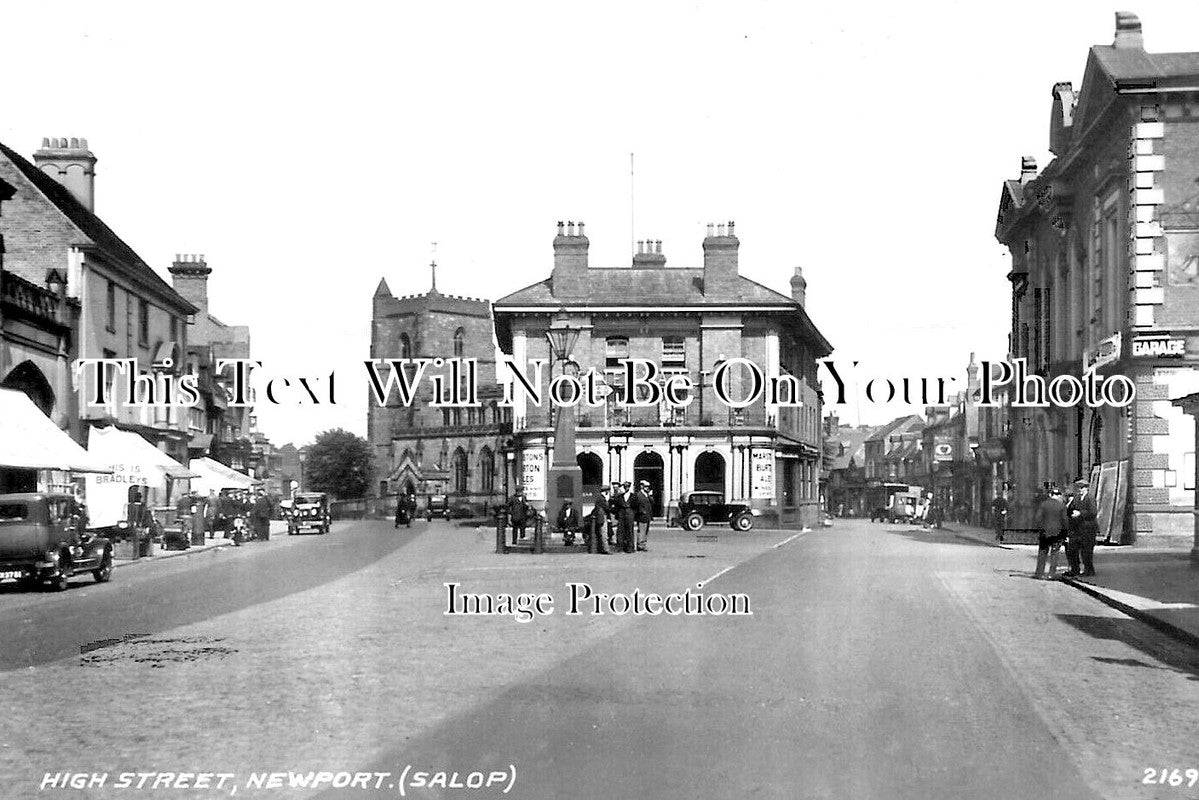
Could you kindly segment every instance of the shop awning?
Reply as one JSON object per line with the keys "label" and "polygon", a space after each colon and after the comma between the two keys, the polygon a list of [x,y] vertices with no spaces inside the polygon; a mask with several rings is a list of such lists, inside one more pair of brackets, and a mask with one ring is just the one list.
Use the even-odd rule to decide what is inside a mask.
{"label": "shop awning", "polygon": [[192,435],[188,446],[190,450],[201,450],[207,452],[211,445],[214,435],[209,433],[196,433]]}
{"label": "shop awning", "polygon": [[29,469],[51,469],[78,472],[111,473],[112,469],[90,454],[56,426],[23,392],[0,388],[0,466]]}
{"label": "shop awning", "polygon": [[154,470],[168,478],[177,480],[198,477],[196,473],[188,469],[137,434],[115,428],[116,427],[93,428],[89,435],[89,453],[109,463],[136,465],[146,471]]}
{"label": "shop awning", "polygon": [[219,491],[223,489],[247,489],[262,483],[210,458],[195,458],[190,461],[190,469],[200,476],[192,480],[192,490],[206,495],[209,491]]}

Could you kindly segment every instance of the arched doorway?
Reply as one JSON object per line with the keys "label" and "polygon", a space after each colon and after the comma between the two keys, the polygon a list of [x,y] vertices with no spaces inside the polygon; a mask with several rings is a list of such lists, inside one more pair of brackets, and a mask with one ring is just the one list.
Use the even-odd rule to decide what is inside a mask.
{"label": "arched doorway", "polygon": [[31,361],[27,360],[13,368],[0,384],[0,387],[20,391],[28,396],[43,413],[50,416],[54,408],[55,400],[53,389],[40,369]]}
{"label": "arched doorway", "polygon": [[577,455],[576,461],[581,471],[582,491],[584,495],[597,493],[603,483],[603,461],[596,453],[584,452]]}
{"label": "arched doorway", "polygon": [[725,475],[726,463],[724,457],[717,451],[705,451],[696,458],[694,477],[694,490],[699,491],[710,491],[725,492]]}
{"label": "arched doorway", "polygon": [[649,483],[653,501],[653,516],[661,516],[663,512],[664,466],[662,457],[654,451],[645,450],[638,454],[634,460],[633,471],[635,487],[643,480]]}

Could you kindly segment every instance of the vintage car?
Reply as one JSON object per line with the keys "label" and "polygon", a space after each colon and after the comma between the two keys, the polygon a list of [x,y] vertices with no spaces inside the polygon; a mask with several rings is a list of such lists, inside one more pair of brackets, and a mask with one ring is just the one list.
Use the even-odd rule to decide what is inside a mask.
{"label": "vintage car", "polygon": [[685,530],[694,531],[709,523],[728,523],[732,529],[743,532],[748,531],[753,527],[754,519],[760,512],[752,508],[746,503],[726,503],[723,493],[710,491],[691,491],[683,494],[679,504],[678,519]]}
{"label": "vintage car", "polygon": [[288,535],[294,535],[311,531],[322,535],[329,531],[331,520],[328,497],[325,493],[306,492],[295,494],[290,515],[288,521]]}
{"label": "vintage car", "polygon": [[90,535],[84,530],[79,507],[72,495],[53,493],[0,494],[0,580],[12,579],[30,586],[44,584],[56,590],[65,590],[71,577],[89,571],[97,582],[105,582],[111,579],[113,560],[112,543],[106,538]]}
{"label": "vintage car", "polygon": [[443,494],[429,496],[426,511],[426,518],[430,521],[435,515],[444,519],[450,519],[451,513],[448,496]]}

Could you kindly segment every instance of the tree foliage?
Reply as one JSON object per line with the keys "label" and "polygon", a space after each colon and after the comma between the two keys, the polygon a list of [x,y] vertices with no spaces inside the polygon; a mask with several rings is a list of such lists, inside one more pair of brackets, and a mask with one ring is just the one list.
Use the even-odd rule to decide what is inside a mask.
{"label": "tree foliage", "polygon": [[348,431],[339,428],[319,433],[308,450],[305,467],[306,489],[312,491],[325,492],[337,499],[357,499],[366,495],[371,477],[372,458],[370,445],[366,440]]}

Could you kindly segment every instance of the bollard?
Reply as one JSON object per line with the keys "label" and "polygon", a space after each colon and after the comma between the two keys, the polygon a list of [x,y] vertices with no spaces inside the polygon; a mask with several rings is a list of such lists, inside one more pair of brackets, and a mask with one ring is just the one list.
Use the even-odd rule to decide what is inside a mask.
{"label": "bollard", "polygon": [[534,554],[540,554],[544,552],[544,541],[543,536],[544,528],[542,519],[539,515],[535,518],[534,535],[534,545],[533,550]]}
{"label": "bollard", "polygon": [[506,513],[501,510],[496,515],[496,554],[508,554],[508,549],[506,539],[507,517]]}

